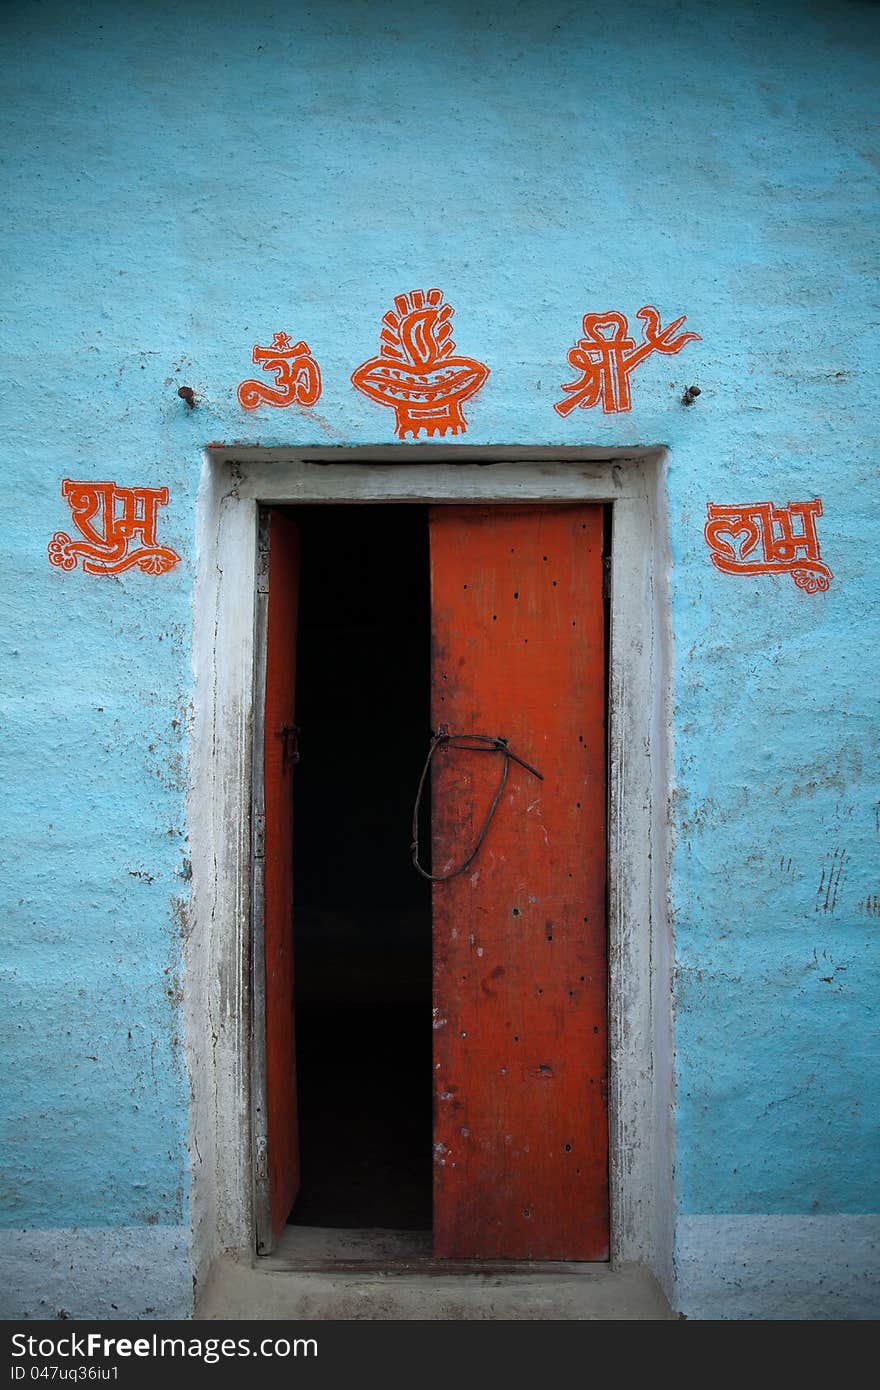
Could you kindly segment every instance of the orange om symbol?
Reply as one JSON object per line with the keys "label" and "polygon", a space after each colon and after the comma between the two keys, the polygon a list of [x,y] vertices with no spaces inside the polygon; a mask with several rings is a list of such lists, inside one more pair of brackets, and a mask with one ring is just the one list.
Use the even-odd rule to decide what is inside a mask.
{"label": "orange om symbol", "polygon": [[379,355],[361,364],[350,378],[357,389],[370,398],[395,410],[397,437],[403,438],[425,432],[430,436],[463,433],[467,427],[461,406],[484,385],[490,369],[477,360],[455,355],[451,321],[454,311],[439,289],[417,290],[395,297],[395,309],[383,315]]}
{"label": "orange om symbol", "polygon": [[240,404],[247,410],[255,410],[261,403],[281,408],[296,403],[303,406],[313,406],[319,399],[322,387],[320,370],[304,340],[292,344],[288,333],[275,333],[271,346],[254,345],[253,362],[262,366],[262,371],[275,373],[275,386],[253,379],[248,379],[239,385],[237,394]]}

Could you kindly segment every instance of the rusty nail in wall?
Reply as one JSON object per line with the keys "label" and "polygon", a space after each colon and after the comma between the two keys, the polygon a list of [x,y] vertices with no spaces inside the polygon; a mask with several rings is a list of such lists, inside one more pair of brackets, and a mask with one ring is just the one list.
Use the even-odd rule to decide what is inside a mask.
{"label": "rusty nail in wall", "polygon": [[692,385],[686,388],[681,399],[683,406],[690,406],[701,393],[701,390],[698,386]]}
{"label": "rusty nail in wall", "polygon": [[196,404],[196,399],[195,394],[192,388],[188,386],[183,386],[178,389],[177,395],[186,402],[190,409],[194,408]]}

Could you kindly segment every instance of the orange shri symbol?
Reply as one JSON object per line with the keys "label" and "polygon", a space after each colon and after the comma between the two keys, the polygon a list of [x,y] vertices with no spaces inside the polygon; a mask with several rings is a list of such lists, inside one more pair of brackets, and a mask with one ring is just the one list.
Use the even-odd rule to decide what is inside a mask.
{"label": "orange shri symbol", "polygon": [[[822,560],[816,530],[816,519],[822,515],[822,501],[817,498],[805,502],[788,504],[787,508],[776,508],[769,502],[730,506],[707,503],[707,520],[704,531],[713,564],[724,573],[737,574],[790,573],[796,586],[809,594],[828,590],[832,572]],[[799,519],[800,529],[795,531],[793,521]]]}
{"label": "orange shri symbol", "polygon": [[687,320],[684,314],[661,330],[659,310],[647,304],[636,313],[644,328],[643,342],[637,346],[630,336],[627,317],[619,312],[589,313],[583,316],[583,336],[567,354],[570,365],[581,374],[577,381],[561,386],[569,394],[567,399],[554,405],[557,413],[567,417],[576,407],[592,408],[601,400],[604,413],[631,411],[632,406],[629,377],[633,370],[652,353],[677,354],[689,341],[702,341],[700,335],[689,331],[674,339],[673,334]]}
{"label": "orange shri symbol", "polygon": [[320,368],[310,353],[307,343],[302,340],[292,344],[288,333],[275,333],[271,346],[254,345],[252,357],[255,364],[261,364],[263,372],[275,372],[275,385],[271,386],[256,379],[245,380],[238,387],[238,399],[245,410],[255,410],[261,403],[281,408],[296,403],[303,406],[314,406],[320,397],[322,386]]}
{"label": "orange shri symbol", "polygon": [[352,375],[352,382],[359,391],[396,412],[396,435],[400,438],[425,432],[430,436],[463,433],[467,427],[461,406],[482,387],[490,373],[488,367],[474,359],[455,355],[451,321],[454,311],[437,288],[418,290],[395,297],[395,309],[383,315],[379,355],[361,364]]}
{"label": "orange shri symbol", "polygon": [[54,534],[48,546],[49,563],[66,571],[74,570],[81,558],[83,571],[90,574],[117,574],[134,567],[153,575],[167,572],[179,563],[180,557],[174,550],[156,543],[157,508],[168,504],[169,488],[119,488],[112,482],[78,482],[66,479],[62,483],[62,495],[69,503],[74,523],[85,540],[77,541],[61,530]]}

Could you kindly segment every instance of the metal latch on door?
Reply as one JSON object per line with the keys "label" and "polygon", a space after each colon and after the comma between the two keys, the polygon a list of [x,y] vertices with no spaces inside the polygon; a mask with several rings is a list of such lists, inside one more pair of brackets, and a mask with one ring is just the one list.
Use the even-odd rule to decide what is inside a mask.
{"label": "metal latch on door", "polygon": [[294,766],[300,762],[299,736],[301,731],[298,725],[286,725],[276,732],[276,737],[282,738],[282,770],[286,771],[289,766]]}

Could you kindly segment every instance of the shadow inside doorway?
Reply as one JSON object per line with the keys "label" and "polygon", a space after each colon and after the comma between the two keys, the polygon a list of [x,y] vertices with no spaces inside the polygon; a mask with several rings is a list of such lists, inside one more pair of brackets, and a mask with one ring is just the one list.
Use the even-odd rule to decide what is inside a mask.
{"label": "shadow inside doorway", "polygon": [[296,717],[303,756],[295,775],[294,954],[301,1188],[289,1221],[311,1227],[431,1230],[431,886],[411,866],[409,848],[413,799],[429,739],[430,667],[430,609],[427,508],[412,506],[327,506],[296,509],[302,540]]}

